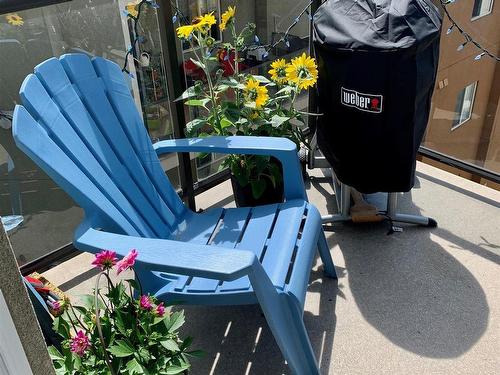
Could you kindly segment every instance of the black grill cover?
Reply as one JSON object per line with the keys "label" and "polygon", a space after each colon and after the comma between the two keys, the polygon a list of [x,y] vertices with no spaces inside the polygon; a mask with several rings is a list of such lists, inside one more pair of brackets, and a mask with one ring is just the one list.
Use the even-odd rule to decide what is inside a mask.
{"label": "black grill cover", "polygon": [[351,186],[364,193],[385,192],[407,192],[414,186],[416,155],[427,125],[438,65],[441,16],[430,0],[327,0],[314,15],[314,45],[319,67],[318,97],[319,113],[325,114],[318,119],[317,132],[318,145],[332,166],[340,181]]}

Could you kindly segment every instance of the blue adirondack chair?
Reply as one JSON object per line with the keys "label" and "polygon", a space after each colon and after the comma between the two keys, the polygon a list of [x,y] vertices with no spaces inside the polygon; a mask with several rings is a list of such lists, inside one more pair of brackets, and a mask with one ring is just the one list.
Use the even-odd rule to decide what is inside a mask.
{"label": "blue adirondack chair", "polygon": [[[308,203],[294,144],[286,139],[254,137],[217,137],[163,141],[152,145],[120,68],[114,63],[102,58],[91,59],[84,54],[69,54],[43,62],[24,81],[20,93],[24,106],[17,106],[14,115],[13,133],[17,145],[27,154],[85,210],[85,219],[75,232],[74,243],[79,250],[94,253],[111,248],[124,257],[133,247],[139,251],[136,270],[145,291],[163,300],[181,301],[186,304],[219,305],[260,304],[275,339],[294,374],[319,374],[319,369],[302,319],[307,286],[313,259],[318,248],[327,276],[336,277],[335,270],[321,225],[320,215],[315,207]],[[176,152],[215,152],[220,153],[270,155],[280,160],[283,166],[286,199],[284,203],[251,208],[213,209],[203,213],[195,213],[184,206],[163,171],[157,155]]]}

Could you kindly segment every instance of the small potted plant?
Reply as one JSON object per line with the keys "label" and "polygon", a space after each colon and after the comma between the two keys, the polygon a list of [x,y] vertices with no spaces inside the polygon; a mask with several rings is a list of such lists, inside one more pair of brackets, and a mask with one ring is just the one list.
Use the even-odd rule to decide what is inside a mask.
{"label": "small potted plant", "polygon": [[[307,90],[316,84],[318,72],[315,60],[304,53],[288,62],[283,59],[278,59],[271,64],[270,77],[248,74],[240,71],[243,61],[241,56],[252,47],[247,45],[247,41],[255,38],[255,24],[249,23],[238,33],[235,26],[236,7],[229,7],[221,16],[222,21],[219,26],[222,32],[230,33],[230,42],[220,43],[210,36],[209,32],[216,21],[212,12],[196,19],[192,24],[181,26],[177,29],[177,35],[184,42],[190,44],[194,56],[190,61],[204,71],[204,80],[197,80],[181,97],[185,104],[198,109],[199,115],[186,126],[188,136],[211,136],[209,135],[228,136],[233,135],[287,137],[299,146],[307,143],[299,124],[304,122],[304,116],[311,114],[296,110],[294,105],[298,96],[303,90]],[[229,167],[237,206],[252,206],[270,203],[281,202],[283,198],[283,180],[281,166],[278,161],[270,157],[250,155],[228,155],[221,167]],[[220,57],[223,56],[224,64],[220,65]]]}
{"label": "small potted plant", "polygon": [[[152,296],[143,294],[138,278],[116,282],[112,281],[110,272],[116,267],[117,274],[133,268],[138,252],[133,250],[119,262],[114,251],[104,251],[96,255],[93,265],[101,269],[93,295],[84,296],[82,306],[67,304],[65,312],[54,320],[53,329],[63,337],[62,348],[48,347],[57,374],[85,375],[150,374],[187,374],[190,365],[188,357],[201,356],[201,351],[188,351],[192,341],[189,337],[183,340],[179,336],[178,330],[183,325],[185,320],[183,311],[172,312],[170,308]],[[105,291],[99,288],[99,282],[103,277],[106,282]]]}

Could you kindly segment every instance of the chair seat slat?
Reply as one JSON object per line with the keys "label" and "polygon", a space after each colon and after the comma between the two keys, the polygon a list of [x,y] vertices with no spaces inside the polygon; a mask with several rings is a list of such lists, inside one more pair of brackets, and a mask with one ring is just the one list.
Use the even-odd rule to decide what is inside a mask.
{"label": "chair seat slat", "polygon": [[[252,208],[251,216],[242,238],[236,247],[240,249],[253,251],[257,256],[260,259],[264,250],[266,243],[274,222],[279,205],[275,204]],[[242,290],[248,290],[251,286],[247,276],[230,282],[225,282],[218,288],[222,292],[226,292]]]}
{"label": "chair seat slat", "polygon": [[276,287],[283,288],[285,283],[287,272],[288,274],[288,266],[292,258],[298,235],[306,207],[306,202],[302,201],[291,201],[282,204],[270,239],[262,263],[266,271]]}
{"label": "chair seat slat", "polygon": [[[212,243],[213,245],[227,248],[233,250],[228,250],[228,256],[230,257],[232,251],[238,251],[233,249],[237,244],[237,242],[241,237],[242,232],[248,220],[250,212],[250,208],[242,208],[238,209],[229,209],[225,212],[219,232],[215,236]],[[219,280],[212,280],[195,277],[187,287],[188,292],[215,292],[219,284]]]}
{"label": "chair seat slat", "polygon": [[[224,209],[220,208],[216,208],[207,211],[202,214],[195,214],[187,215],[183,221],[179,223],[175,232],[170,235],[169,239],[184,242],[189,242],[194,244],[205,245],[212,235],[220,218],[224,214]],[[179,276],[178,281],[176,282],[175,291],[183,291],[190,277],[187,276]]]}

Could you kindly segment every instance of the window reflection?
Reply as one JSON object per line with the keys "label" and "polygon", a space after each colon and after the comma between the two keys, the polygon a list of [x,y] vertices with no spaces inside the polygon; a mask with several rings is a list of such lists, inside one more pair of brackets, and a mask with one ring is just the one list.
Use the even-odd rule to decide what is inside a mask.
{"label": "window reflection", "polygon": [[[111,60],[122,66],[127,49],[134,37],[133,25],[122,12],[129,1],[121,0],[74,0],[70,2],[19,12],[15,20],[0,14],[0,215],[9,218],[10,237],[20,265],[33,260],[71,242],[74,229],[82,219],[82,212],[66,194],[26,156],[15,146],[11,133],[11,115],[15,105],[20,103],[18,92],[23,80],[37,64],[53,56],[59,56],[66,53],[82,53],[92,56],[101,56]],[[129,66],[135,78],[129,81],[131,91],[147,125],[153,140],[172,138],[172,123],[170,113],[170,104],[166,80],[167,74],[163,61],[163,47],[160,42],[156,11],[148,7],[141,17],[139,32],[145,38],[137,52],[138,60],[130,62]],[[178,160],[176,155],[169,155],[160,160],[174,186],[179,186]]]}

